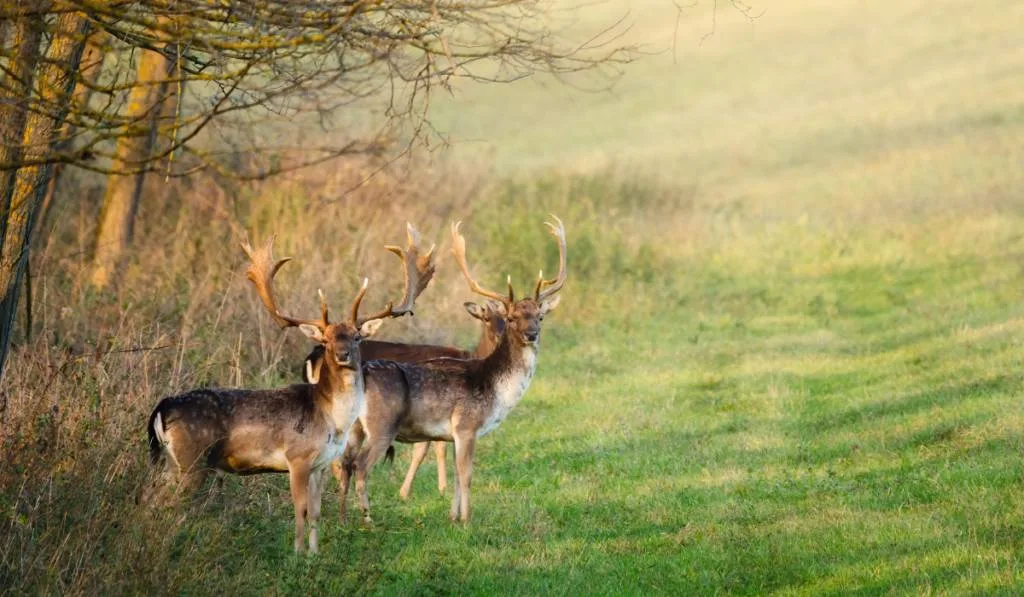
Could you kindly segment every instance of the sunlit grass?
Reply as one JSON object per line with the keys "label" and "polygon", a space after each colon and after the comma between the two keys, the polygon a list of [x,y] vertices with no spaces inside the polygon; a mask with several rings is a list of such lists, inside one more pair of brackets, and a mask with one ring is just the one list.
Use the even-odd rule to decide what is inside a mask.
{"label": "sunlit grass", "polygon": [[[35,255],[37,332],[12,354],[0,411],[0,588],[18,593],[335,594],[741,594],[1019,593],[1024,583],[1024,360],[1022,278],[1024,251],[1024,68],[1017,3],[775,3],[753,24],[721,5],[715,35],[698,44],[710,25],[710,4],[684,10],[676,52],[640,60],[610,94],[579,95],[557,86],[457,87],[454,100],[433,105],[458,136],[486,135],[496,149],[494,181],[467,167],[406,180],[376,179],[354,195],[343,194],[361,174],[340,169],[225,191],[203,185],[144,210],[136,252],[114,292],[94,295],[84,283],[91,206],[67,201],[49,244]],[[462,218],[474,268],[489,286],[510,275],[519,288],[556,263],[557,251],[540,224],[553,211],[568,227],[570,275],[559,310],[546,321],[539,372],[522,404],[477,449],[471,525],[448,523],[449,495],[437,495],[432,460],[420,472],[411,501],[396,499],[408,452],[370,476],[376,526],[338,525],[336,492],[327,492],[319,558],[291,555],[292,510],[284,477],[229,478],[223,491],[163,513],[133,503],[146,476],[144,420],[159,397],[206,384],[265,387],[294,382],[307,342],[270,326],[244,280],[238,242],[244,231],[259,239],[276,233],[279,253],[297,258],[282,274],[281,295],[291,310],[315,309],[317,286],[342,303],[364,275],[372,276],[371,303],[396,287],[380,244],[393,241],[407,219],[440,244],[439,274],[411,319],[386,326],[386,337],[468,344],[474,334],[459,305],[470,297],[447,256],[445,226]],[[636,5],[634,39],[670,48],[676,10],[671,2]],[[619,10],[613,3],[586,12],[579,25],[592,26]],[[455,148],[456,159],[484,151],[472,144]]]}

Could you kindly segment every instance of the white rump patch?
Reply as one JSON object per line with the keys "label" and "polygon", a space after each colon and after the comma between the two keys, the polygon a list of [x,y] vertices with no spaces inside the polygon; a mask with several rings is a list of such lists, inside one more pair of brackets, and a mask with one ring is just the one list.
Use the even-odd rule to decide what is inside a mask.
{"label": "white rump patch", "polygon": [[169,443],[169,439],[166,435],[162,421],[162,415],[158,412],[154,420],[153,425],[156,438],[161,445],[166,445]]}

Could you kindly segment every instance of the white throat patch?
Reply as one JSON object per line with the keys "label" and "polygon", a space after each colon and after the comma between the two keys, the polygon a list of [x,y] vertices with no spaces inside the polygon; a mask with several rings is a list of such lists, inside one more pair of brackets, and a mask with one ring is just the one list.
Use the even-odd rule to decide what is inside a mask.
{"label": "white throat patch", "polygon": [[363,407],[364,397],[364,381],[362,373],[352,370],[347,370],[343,375],[344,385],[343,389],[337,390],[332,398],[333,405],[330,415],[336,427],[338,436],[347,436],[349,430]]}
{"label": "white throat patch", "polygon": [[481,437],[501,424],[508,414],[518,403],[525,393],[529,386],[535,371],[537,359],[536,346],[526,346],[522,349],[520,362],[513,365],[511,369],[496,380],[494,384],[495,401],[491,412],[477,433],[477,437]]}

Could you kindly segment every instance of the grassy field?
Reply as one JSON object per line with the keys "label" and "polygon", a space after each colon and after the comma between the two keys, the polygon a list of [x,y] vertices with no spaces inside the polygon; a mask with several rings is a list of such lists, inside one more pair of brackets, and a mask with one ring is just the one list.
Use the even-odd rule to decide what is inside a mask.
{"label": "grassy field", "polygon": [[[377,180],[360,192],[325,206],[308,198],[334,196],[359,174],[334,170],[221,192],[197,183],[143,214],[138,253],[115,291],[95,294],[85,285],[90,206],[69,202],[36,262],[36,333],[11,356],[0,414],[0,590],[12,593],[339,594],[1019,594],[1024,588],[1024,51],[1018,40],[1023,7],[1011,2],[857,3],[775,2],[752,24],[721,4],[712,37],[710,5],[684,9],[675,50],[633,63],[612,93],[588,94],[530,81],[509,87],[460,87],[454,100],[435,102],[436,117],[460,139],[486,138],[454,147],[452,164],[493,149],[494,171],[448,165],[412,181]],[[541,266],[552,271],[557,252],[540,225],[549,210],[567,222],[570,276],[559,310],[546,321],[538,374],[520,407],[477,447],[472,522],[464,527],[447,521],[450,495],[437,495],[432,460],[422,469],[410,501],[397,500],[409,450],[370,476],[375,527],[337,524],[336,492],[326,493],[320,557],[298,558],[291,554],[292,513],[285,477],[230,478],[222,492],[164,512],[135,505],[134,496],[147,479],[143,428],[150,409],[163,396],[204,384],[264,387],[295,381],[307,344],[297,333],[277,333],[247,286],[237,241],[246,229],[259,238],[277,232],[279,253],[297,257],[281,276],[284,305],[313,309],[320,284],[340,303],[369,272],[375,301],[394,288],[380,243],[393,241],[407,218],[448,251],[443,232],[448,219],[464,218],[471,260],[494,286],[509,272],[522,287]],[[447,259],[412,321],[386,325],[389,337],[469,344],[473,327],[458,305],[472,298]],[[677,12],[671,2],[634,6],[632,39],[670,50]],[[579,28],[595,27],[626,5],[606,4],[579,20]]]}

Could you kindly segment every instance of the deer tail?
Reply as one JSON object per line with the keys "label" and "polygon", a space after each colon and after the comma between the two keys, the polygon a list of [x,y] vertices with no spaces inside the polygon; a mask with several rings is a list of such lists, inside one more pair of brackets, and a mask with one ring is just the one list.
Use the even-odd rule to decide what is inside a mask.
{"label": "deer tail", "polygon": [[163,445],[166,441],[164,434],[163,424],[159,406],[153,410],[153,412],[150,418],[148,427],[149,447],[150,458],[151,464],[157,464],[162,453]]}

